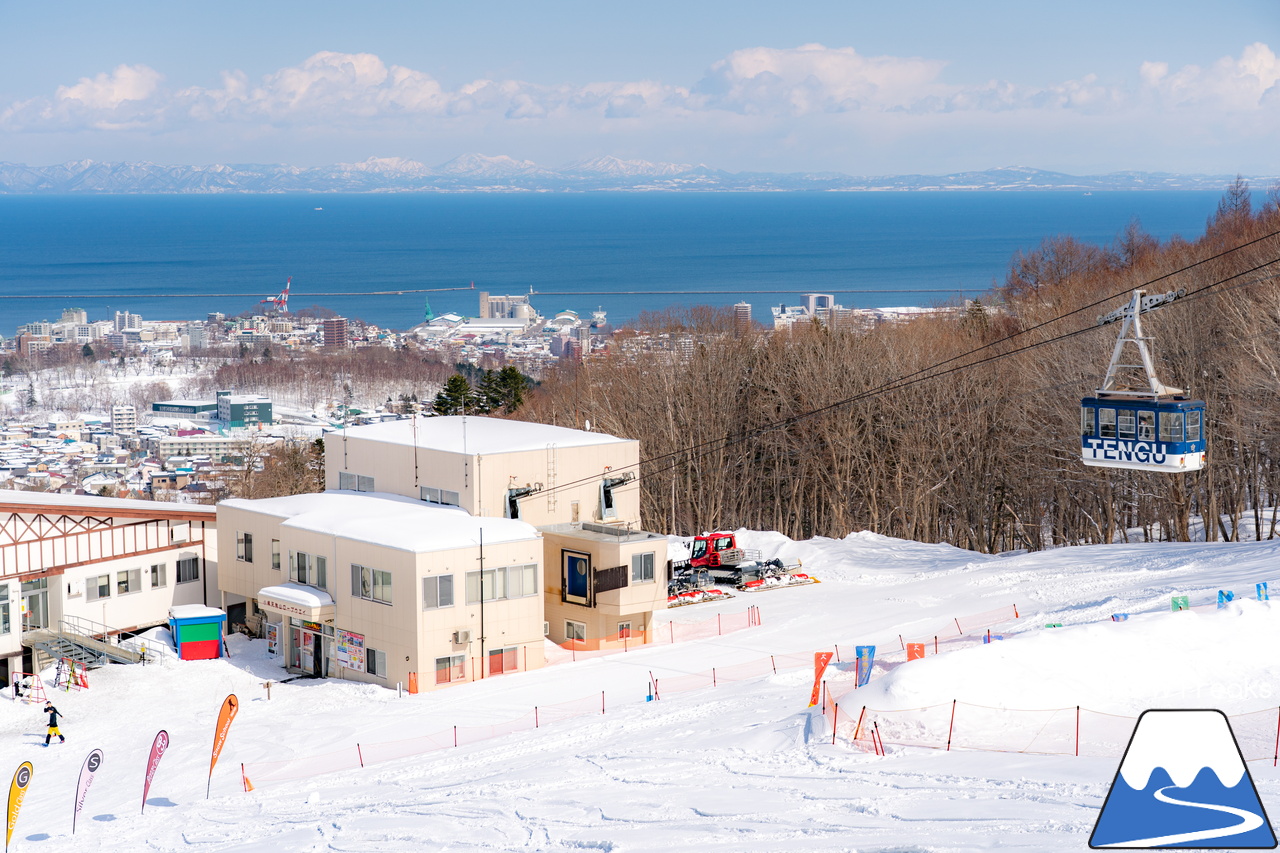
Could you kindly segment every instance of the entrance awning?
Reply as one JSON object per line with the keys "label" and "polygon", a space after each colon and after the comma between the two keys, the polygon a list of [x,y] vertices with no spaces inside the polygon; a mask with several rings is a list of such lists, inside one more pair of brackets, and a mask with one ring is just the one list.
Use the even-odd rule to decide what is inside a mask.
{"label": "entrance awning", "polygon": [[319,622],[332,621],[335,617],[335,604],[329,593],[316,588],[294,583],[286,583],[260,589],[256,595],[259,608],[275,611],[311,622]]}

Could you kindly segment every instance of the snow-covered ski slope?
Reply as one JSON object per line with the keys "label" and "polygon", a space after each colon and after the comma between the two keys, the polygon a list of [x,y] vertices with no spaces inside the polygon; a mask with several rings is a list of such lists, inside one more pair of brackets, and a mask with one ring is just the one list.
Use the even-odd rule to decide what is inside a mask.
{"label": "snow-covered ski slope", "polygon": [[[650,675],[674,685],[689,673],[840,647],[843,661],[828,674],[830,691],[847,707],[909,708],[958,700],[991,707],[1038,709],[1076,706],[1127,717],[1153,707],[1219,708],[1230,714],[1268,710],[1273,733],[1280,696],[1280,606],[1246,601],[1191,612],[1169,613],[1172,594],[1210,605],[1221,588],[1252,599],[1256,581],[1280,581],[1280,541],[1236,544],[1139,544],[1073,548],[998,557],[856,533],[843,540],[790,541],[776,533],[741,533],[747,547],[795,560],[823,581],[675,610],[663,618],[690,622],[758,606],[764,624],[721,636],[554,666],[414,696],[336,681],[275,684],[269,702],[261,683],[282,673],[264,656],[264,642],[232,638],[232,660],[107,668],[90,673],[90,690],[51,696],[65,715],[66,744],[43,748],[44,718],[38,708],[0,700],[0,772],[11,774],[24,759],[34,762],[34,777],[14,835],[14,851],[381,851],[412,850],[1041,851],[1084,850],[1124,746],[1107,755],[1054,756],[965,750],[961,729],[982,721],[960,718],[954,750],[889,746],[884,758],[832,739],[823,718],[807,708],[813,670],[796,668],[646,700]],[[1009,639],[904,662],[898,638],[930,636],[960,618],[1013,605],[1022,618],[991,627]],[[384,757],[400,749],[387,743],[493,723],[497,737],[346,770],[358,742]],[[217,711],[232,691],[242,700],[206,802],[205,787]],[[72,838],[70,832],[76,777],[89,750],[104,750],[104,760]],[[872,682],[854,692],[848,653],[855,644],[877,644],[881,654]],[[1248,764],[1265,806],[1280,815],[1280,774],[1269,759]],[[256,780],[253,792],[242,792],[239,767],[297,758],[287,781]],[[146,754],[160,727],[172,739],[141,815]],[[501,735],[503,723],[527,719],[535,705],[543,709],[540,728]],[[1133,614],[1127,622],[1110,622],[1116,611]]]}

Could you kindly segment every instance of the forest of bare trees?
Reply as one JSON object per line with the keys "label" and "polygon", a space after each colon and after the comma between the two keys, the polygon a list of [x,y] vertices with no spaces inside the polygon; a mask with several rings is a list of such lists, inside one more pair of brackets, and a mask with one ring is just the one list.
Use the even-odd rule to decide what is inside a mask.
{"label": "forest of bare trees", "polygon": [[[1263,536],[1276,535],[1280,485],[1280,200],[1275,190],[1258,210],[1245,183],[1230,186],[1201,239],[1159,242],[1132,224],[1107,248],[1059,236],[1013,259],[1006,281],[991,297],[1000,304],[865,330],[808,325],[785,332],[732,335],[723,315],[708,311],[682,318],[700,342],[691,355],[622,351],[552,375],[519,414],[526,419],[594,428],[642,441],[643,514],[649,527],[681,534],[734,526],[779,530],[792,537],[843,536],[857,529],[988,552],[1071,543],[1103,543],[1129,537],[1187,540],[1202,516],[1207,539],[1235,539],[1246,513]],[[1208,466],[1198,473],[1173,475],[1090,468],[1079,462],[1079,400],[1099,385],[1115,340],[1116,326],[1096,326],[1097,316],[1121,305],[1138,286],[1155,293],[1185,287],[1188,296],[1144,317],[1163,380],[1207,401]]]}

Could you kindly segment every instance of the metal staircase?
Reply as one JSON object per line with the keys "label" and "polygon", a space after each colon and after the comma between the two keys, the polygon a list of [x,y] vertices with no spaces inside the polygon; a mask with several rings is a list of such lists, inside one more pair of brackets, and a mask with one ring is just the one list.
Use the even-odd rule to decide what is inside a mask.
{"label": "metal staircase", "polygon": [[111,642],[112,629],[104,625],[75,617],[60,620],[57,630],[46,628],[29,631],[23,634],[23,643],[55,660],[67,658],[87,667],[101,666],[111,662],[130,664],[143,662],[147,658],[140,649],[129,647],[133,644],[119,644]]}

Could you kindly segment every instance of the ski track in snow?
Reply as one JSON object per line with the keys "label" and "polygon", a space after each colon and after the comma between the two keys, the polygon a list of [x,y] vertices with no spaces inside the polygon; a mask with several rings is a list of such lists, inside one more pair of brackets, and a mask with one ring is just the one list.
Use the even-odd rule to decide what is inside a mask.
{"label": "ski track in snow", "polygon": [[[650,669],[661,679],[786,654],[871,642],[896,658],[878,663],[864,702],[909,707],[961,698],[1014,708],[1059,707],[1060,700],[1123,715],[1177,700],[1158,690],[1169,678],[1196,689],[1188,707],[1206,707],[1205,691],[1223,690],[1228,714],[1277,706],[1276,696],[1226,695],[1239,683],[1280,684],[1280,664],[1269,651],[1280,639],[1280,617],[1266,605],[1243,601],[1222,612],[1168,614],[1168,595],[1185,594],[1204,604],[1221,588],[1249,594],[1255,581],[1280,579],[1280,543],[1105,546],[993,557],[866,534],[793,543],[777,534],[744,534],[745,546],[802,560],[821,582],[675,610],[659,620],[694,621],[759,605],[764,626],[704,640],[649,648],[399,699],[394,690],[337,682],[275,684],[269,702],[260,684],[283,674],[263,653],[264,643],[232,638],[232,660],[94,670],[89,691],[53,696],[66,717],[67,744],[44,749],[39,709],[0,700],[0,773],[32,759],[36,772],[10,848],[19,851],[511,851],[882,851],[1067,851],[1084,850],[1120,758],[1068,757],[898,748],[882,758],[831,742],[824,720],[805,708],[813,675],[798,669],[644,701]],[[608,709],[461,747],[240,791],[239,764],[305,758],[467,726],[504,723],[558,702],[589,698],[604,690]],[[992,627],[1019,639],[902,664],[897,635],[918,636],[947,627],[951,620],[1017,603],[1024,619]],[[213,799],[203,795],[217,707],[229,691],[243,703],[213,778]],[[74,783],[85,755],[98,746],[105,758],[72,838],[70,828]],[[141,779],[150,742],[161,726],[172,736],[141,816]],[[1264,802],[1280,792],[1280,773],[1258,761],[1250,767]],[[848,662],[831,668],[828,679],[837,695],[852,686]],[[1124,693],[1103,682],[1119,671],[1131,683]],[[1128,623],[1106,623],[1112,611],[1136,614]],[[1049,620],[1069,626],[1045,632]]]}

